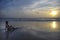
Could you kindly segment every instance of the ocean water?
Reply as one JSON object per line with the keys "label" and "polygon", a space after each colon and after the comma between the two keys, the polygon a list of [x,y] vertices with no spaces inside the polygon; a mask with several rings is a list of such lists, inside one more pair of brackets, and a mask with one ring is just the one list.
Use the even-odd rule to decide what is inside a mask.
{"label": "ocean water", "polygon": [[8,21],[9,25],[11,25],[16,28],[18,29],[15,29],[15,30],[11,32],[7,32],[5,29],[5,25],[6,27],[5,22],[6,21],[0,21],[0,40],[60,40],[60,21],[14,21],[10,20],[12,21]]}

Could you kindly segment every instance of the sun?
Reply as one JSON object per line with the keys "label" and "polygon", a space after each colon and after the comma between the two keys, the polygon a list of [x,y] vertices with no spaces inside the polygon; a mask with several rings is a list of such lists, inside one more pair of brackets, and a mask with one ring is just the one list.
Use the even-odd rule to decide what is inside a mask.
{"label": "sun", "polygon": [[51,11],[51,13],[53,16],[57,15],[57,11],[55,10],[53,11]]}

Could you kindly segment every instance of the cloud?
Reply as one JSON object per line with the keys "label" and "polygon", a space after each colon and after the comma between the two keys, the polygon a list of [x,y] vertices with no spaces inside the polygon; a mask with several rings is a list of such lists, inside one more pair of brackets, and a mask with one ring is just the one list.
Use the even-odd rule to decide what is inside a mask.
{"label": "cloud", "polygon": [[10,7],[14,7],[21,6],[19,7],[24,6],[25,6],[30,4],[35,1],[31,0],[2,0],[0,4],[2,7],[2,8],[6,7],[5,8]]}
{"label": "cloud", "polygon": [[[46,10],[49,11],[49,9],[52,9],[52,8],[59,8],[60,7],[60,4],[59,5],[60,1],[59,0],[0,0],[0,4],[1,6],[0,6],[0,12],[1,12],[0,14],[1,14],[0,18],[4,18],[5,17],[5,18],[22,18],[23,17],[24,18],[25,17],[26,18],[26,17],[29,17],[30,18],[30,17],[41,17],[40,15],[43,15],[46,14],[46,11],[41,12],[40,15],[39,15],[39,11],[41,11],[41,10]],[[35,10],[36,12],[32,11]],[[38,13],[38,15],[37,14]],[[44,12],[44,13],[43,12]],[[42,14],[43,13],[43,14]],[[39,16],[38,16],[39,15]]]}
{"label": "cloud", "polygon": [[38,8],[49,7],[58,7],[59,3],[58,0],[41,0],[34,2],[34,3],[29,5],[29,6],[26,7],[29,8],[27,7],[31,8]]}

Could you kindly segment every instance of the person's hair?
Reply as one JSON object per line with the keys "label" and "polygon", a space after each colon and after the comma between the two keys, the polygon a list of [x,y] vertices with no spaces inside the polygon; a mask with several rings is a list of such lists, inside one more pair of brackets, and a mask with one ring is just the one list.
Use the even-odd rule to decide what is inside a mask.
{"label": "person's hair", "polygon": [[8,21],[6,21],[6,24],[8,24]]}

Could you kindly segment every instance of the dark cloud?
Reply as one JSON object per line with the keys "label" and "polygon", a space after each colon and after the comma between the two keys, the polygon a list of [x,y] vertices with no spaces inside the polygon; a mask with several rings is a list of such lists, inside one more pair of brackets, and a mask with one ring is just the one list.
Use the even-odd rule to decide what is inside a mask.
{"label": "dark cloud", "polygon": [[10,6],[14,7],[21,6],[19,7],[24,6],[31,4],[33,4],[31,3],[35,1],[33,0],[1,0],[0,2],[1,8],[3,8],[12,7]]}

